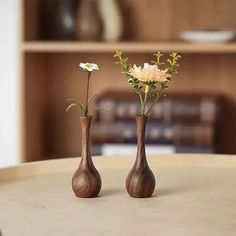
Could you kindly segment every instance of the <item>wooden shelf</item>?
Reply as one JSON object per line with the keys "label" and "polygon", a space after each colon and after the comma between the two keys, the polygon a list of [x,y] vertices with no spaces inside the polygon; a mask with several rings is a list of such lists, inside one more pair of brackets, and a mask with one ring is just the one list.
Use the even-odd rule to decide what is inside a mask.
{"label": "wooden shelf", "polygon": [[236,146],[234,142],[236,138],[236,82],[235,77],[236,41],[223,44],[189,43],[178,40],[179,32],[191,29],[234,29],[236,24],[235,9],[235,0],[224,1],[220,0],[183,0],[179,1],[165,0],[119,0],[124,20],[123,42],[102,42],[58,41],[43,40],[45,25],[57,12],[49,17],[44,17],[45,22],[41,23],[42,0],[19,0],[21,4],[21,12],[19,20],[21,26],[20,58],[21,58],[19,78],[21,89],[21,161],[35,161],[50,158],[59,158],[69,156],[79,156],[81,152],[81,127],[78,121],[78,112],[65,113],[65,109],[68,105],[66,98],[76,97],[84,100],[84,88],[86,80],[80,79],[85,77],[83,71],[78,70],[78,63],[82,61],[94,61],[102,67],[96,74],[96,82],[91,87],[91,94],[98,94],[116,89],[122,91],[130,88],[120,73],[120,69],[114,62],[112,55],[116,49],[122,49],[127,52],[131,63],[141,65],[146,61],[150,61],[153,53],[159,50],[165,53],[175,51],[183,54],[180,71],[176,79],[171,86],[171,91],[192,93],[201,91],[206,92],[221,93],[225,95],[222,112],[215,133],[215,145],[218,153],[236,153]]}
{"label": "wooden shelf", "polygon": [[68,52],[97,53],[108,53],[113,52],[117,49],[122,49],[128,52],[137,53],[154,52],[159,50],[164,52],[175,51],[186,53],[236,53],[236,43],[218,44],[196,43],[174,42],[157,42],[159,43],[151,42],[117,42],[113,43],[95,42],[46,42],[35,41],[31,42],[24,42],[21,49],[25,52],[52,53]]}

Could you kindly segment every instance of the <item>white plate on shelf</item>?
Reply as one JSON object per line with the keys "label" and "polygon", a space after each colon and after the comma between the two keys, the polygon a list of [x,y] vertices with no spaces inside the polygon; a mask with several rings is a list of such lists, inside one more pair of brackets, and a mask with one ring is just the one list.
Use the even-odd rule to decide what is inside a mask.
{"label": "white plate on shelf", "polygon": [[231,41],[235,38],[236,34],[236,32],[232,30],[228,30],[210,31],[204,30],[206,31],[186,31],[180,32],[179,37],[181,39],[185,41],[197,43],[223,43]]}

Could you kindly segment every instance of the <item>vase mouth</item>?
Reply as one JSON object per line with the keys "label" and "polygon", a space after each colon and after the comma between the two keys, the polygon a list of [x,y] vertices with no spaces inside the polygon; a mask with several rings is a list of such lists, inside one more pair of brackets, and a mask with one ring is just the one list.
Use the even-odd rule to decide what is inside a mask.
{"label": "vase mouth", "polygon": [[89,116],[80,116],[80,119],[92,119],[94,117],[91,115],[87,115]]}
{"label": "vase mouth", "polygon": [[138,115],[137,114],[136,119],[141,119],[139,118],[143,119],[145,119],[149,118],[145,115]]}

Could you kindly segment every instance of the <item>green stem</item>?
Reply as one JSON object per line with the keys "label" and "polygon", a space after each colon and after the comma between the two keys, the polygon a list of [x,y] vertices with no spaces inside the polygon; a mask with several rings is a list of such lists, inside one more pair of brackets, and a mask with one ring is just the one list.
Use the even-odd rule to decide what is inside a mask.
{"label": "green stem", "polygon": [[154,101],[150,107],[149,108],[147,112],[146,111],[146,116],[148,116],[148,115],[151,111],[155,105],[158,101],[161,96],[159,93],[158,93],[155,99],[154,100]]}
{"label": "green stem", "polygon": [[143,104],[142,116],[143,115],[145,115],[145,111],[147,98],[147,93],[145,93]]}
{"label": "green stem", "polygon": [[152,104],[149,108],[146,114],[146,116],[150,113],[153,108],[158,101],[160,97],[164,95],[163,90],[165,90],[166,86],[169,81],[167,81],[162,83],[161,82],[161,87],[159,91],[158,90],[157,95]]}
{"label": "green stem", "polygon": [[142,96],[140,92],[137,92],[139,96],[141,105],[141,113],[142,115],[143,104],[143,100]]}
{"label": "green stem", "polygon": [[85,111],[84,115],[87,116],[88,112],[88,102],[89,90],[90,80],[91,72],[88,72],[87,85],[86,94],[85,107]]}

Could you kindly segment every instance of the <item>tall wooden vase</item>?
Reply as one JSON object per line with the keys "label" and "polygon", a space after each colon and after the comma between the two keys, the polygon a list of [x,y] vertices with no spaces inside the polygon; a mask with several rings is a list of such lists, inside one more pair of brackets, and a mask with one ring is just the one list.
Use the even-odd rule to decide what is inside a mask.
{"label": "tall wooden vase", "polygon": [[86,198],[97,197],[101,189],[101,178],[99,173],[95,167],[93,163],[90,151],[90,138],[89,140],[90,132],[90,127],[92,119],[92,116],[87,116],[85,117],[80,117],[81,124],[82,128],[82,153],[80,165],[74,174],[72,180],[72,188],[76,196],[82,198]]}
{"label": "tall wooden vase", "polygon": [[147,162],[145,150],[145,134],[146,124],[147,118],[144,116],[138,116],[136,117],[137,127],[137,146],[138,144],[137,150],[137,154],[135,162],[130,172],[127,177],[126,182],[126,187],[127,191],[131,197],[138,198],[146,198],[151,197],[154,191],[155,187],[155,178]]}

